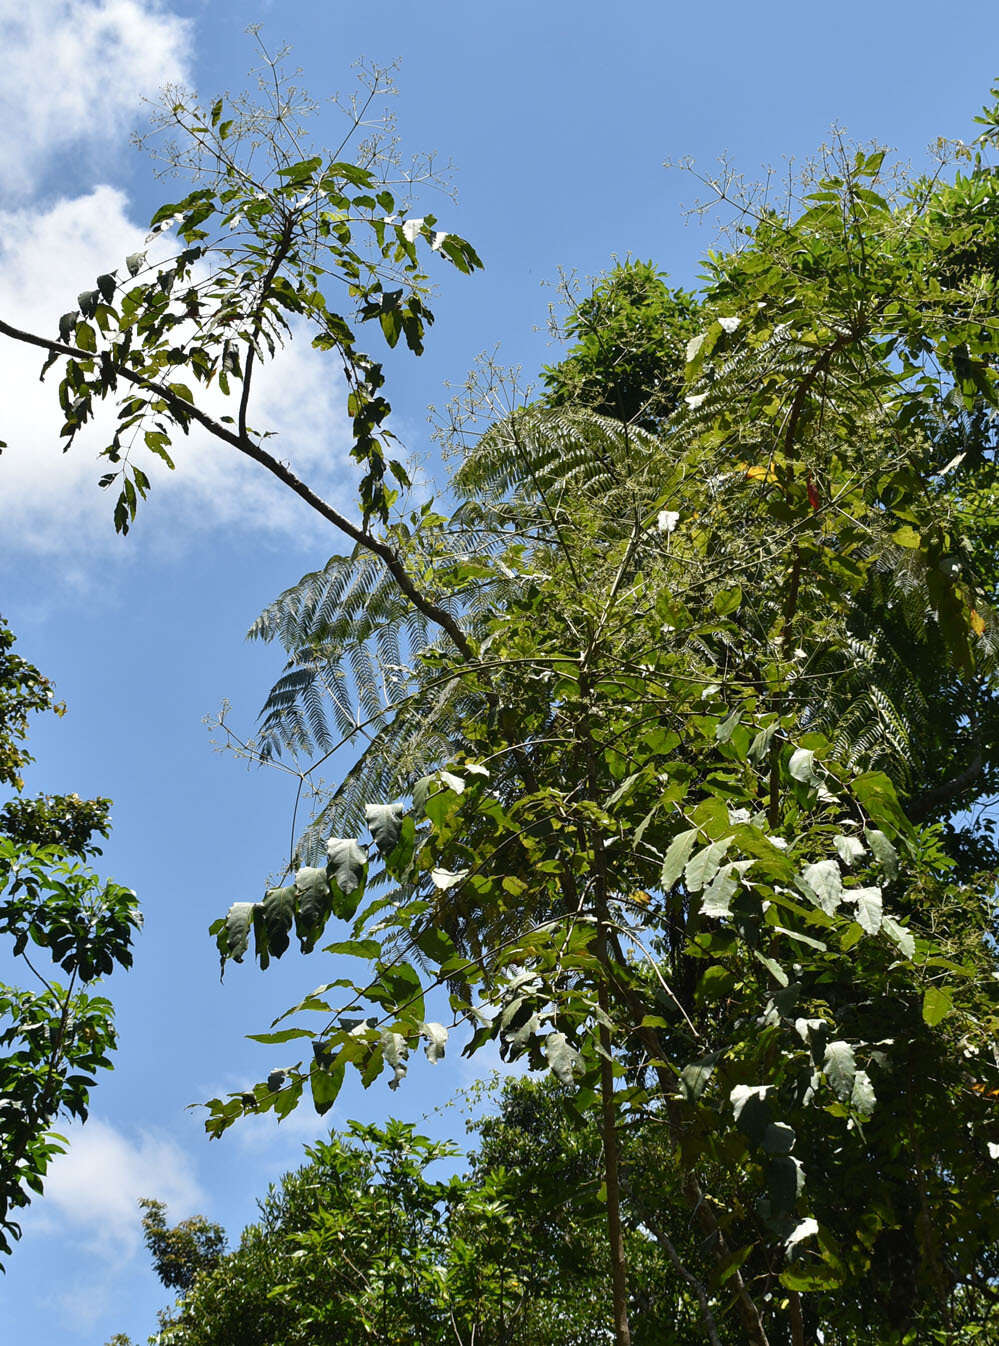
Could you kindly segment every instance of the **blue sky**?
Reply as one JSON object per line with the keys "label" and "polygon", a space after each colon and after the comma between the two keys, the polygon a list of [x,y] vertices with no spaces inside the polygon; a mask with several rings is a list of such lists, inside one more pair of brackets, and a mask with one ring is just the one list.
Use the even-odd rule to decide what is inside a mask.
{"label": "blue sky", "polygon": [[[192,83],[205,96],[242,87],[255,54],[243,28],[257,20],[272,47],[287,42],[317,98],[350,86],[352,59],[401,60],[397,113],[404,142],[454,161],[460,201],[436,213],[477,245],[487,269],[472,279],[444,275],[425,357],[391,362],[396,428],[413,454],[431,453],[425,413],[486,349],[531,373],[554,356],[544,325],[560,267],[587,278],[627,253],[654,260],[680,284],[694,284],[713,226],[687,222],[681,206],[697,197],[696,183],[662,161],[690,156],[709,172],[722,152],[750,178],[813,152],[837,122],[860,140],[879,138],[918,163],[936,135],[966,135],[999,67],[994,5],[967,0],[955,22],[921,0],[814,7],[788,3],[689,5],[548,0],[460,3],[201,0],[32,0],[31,6],[0,0],[0,42],[5,54],[0,117],[10,134],[0,150],[0,314],[48,331],[80,290],[142,242],[144,221],[174,190],[127,141],[163,79]],[[37,1346],[99,1346],[116,1330],[144,1341],[166,1299],[140,1250],[135,1198],[161,1196],[177,1218],[199,1209],[237,1234],[263,1190],[323,1127],[304,1109],[280,1129],[254,1122],[209,1145],[189,1104],[257,1078],[281,1060],[244,1039],[329,974],[328,960],[288,958],[267,973],[233,967],[222,986],[207,925],[234,900],[256,899],[285,851],[292,798],[287,780],[215,753],[202,719],[230,699],[233,724],[247,729],[280,665],[279,651],[243,642],[249,622],[275,594],[343,545],[251,469],[193,443],[173,480],[160,483],[128,539],[116,538],[87,444],[59,453],[53,388],[37,385],[35,357],[0,346],[0,436],[11,444],[0,460],[0,606],[20,638],[20,649],[54,679],[71,710],[64,720],[35,723],[30,788],[113,796],[115,829],[101,869],[138,890],[147,920],[132,973],[112,981],[122,1039],[115,1072],[94,1092],[92,1121],[53,1170],[49,1195],[32,1207],[0,1293],[0,1337]],[[281,433],[280,448],[335,500],[350,505],[341,393],[311,352],[293,349],[263,387],[259,417]],[[465,1064],[415,1067],[399,1093],[348,1087],[331,1118],[421,1117],[473,1077]],[[461,1118],[448,1111],[430,1124],[457,1133]]]}

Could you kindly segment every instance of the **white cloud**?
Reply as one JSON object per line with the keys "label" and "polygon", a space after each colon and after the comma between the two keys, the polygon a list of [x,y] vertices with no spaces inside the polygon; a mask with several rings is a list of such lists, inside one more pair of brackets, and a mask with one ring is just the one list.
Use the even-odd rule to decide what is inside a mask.
{"label": "white cloud", "polygon": [[[42,385],[38,377],[43,352],[6,340],[0,347],[0,436],[9,444],[0,458],[0,489],[4,503],[3,545],[10,551],[79,557],[116,546],[111,517],[115,495],[96,486],[103,470],[95,457],[110,437],[111,409],[63,455],[58,434],[61,421],[56,394],[57,368]],[[0,213],[0,313],[16,327],[43,334],[56,333],[59,314],[73,307],[79,290],[92,287],[96,275],[121,266],[124,256],[143,247],[145,234],[130,218],[125,194],[105,184],[82,196],[57,201],[44,211],[28,209]],[[259,467],[195,429],[188,437],[178,436],[172,451],[178,470],[171,472],[145,452],[140,460],[154,487],[139,516],[142,533],[176,549],[178,539],[193,531],[222,526],[280,535],[297,534],[310,543],[330,532],[305,505]],[[303,338],[290,343],[273,361],[258,367],[250,418],[258,428],[278,432],[267,446],[326,495],[351,495],[354,472],[348,458],[349,430],[339,372]],[[219,394],[214,411],[226,410]]]}
{"label": "white cloud", "polygon": [[32,1232],[58,1230],[106,1261],[117,1263],[134,1255],[141,1243],[139,1198],[152,1197],[167,1203],[171,1223],[191,1215],[203,1208],[206,1199],[194,1175],[192,1163],[185,1151],[169,1137],[149,1131],[139,1131],[133,1139],[100,1118],[91,1118],[84,1126],[74,1122],[60,1125],[59,1131],[70,1143],[66,1153],[54,1159],[46,1177],[44,1202],[37,1208],[39,1217],[31,1221]]}
{"label": "white cloud", "polygon": [[7,130],[0,141],[0,186],[8,199],[36,194],[38,181],[57,154],[68,151],[94,156],[104,147],[117,144],[138,119],[143,98],[153,98],[163,85],[186,82],[191,23],[173,14],[156,0],[0,0],[0,47],[3,51],[4,73],[0,91],[0,121]]}

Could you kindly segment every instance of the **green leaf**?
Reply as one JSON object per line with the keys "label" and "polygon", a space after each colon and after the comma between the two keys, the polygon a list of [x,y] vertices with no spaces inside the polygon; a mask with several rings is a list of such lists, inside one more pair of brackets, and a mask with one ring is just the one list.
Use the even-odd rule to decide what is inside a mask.
{"label": "green leaf", "polygon": [[922,1004],[922,1016],[925,1023],[930,1027],[936,1027],[954,1008],[951,996],[945,991],[935,986],[928,986],[924,992]]}
{"label": "green leaf", "polygon": [[843,896],[846,901],[857,904],[856,920],[868,935],[876,935],[882,924],[883,915],[882,892],[880,887],[873,886],[845,890]]}
{"label": "green leaf", "polygon": [[695,854],[687,863],[684,870],[684,878],[687,889],[691,892],[699,892],[716,874],[732,840],[730,836],[710,844]]}
{"label": "green leaf", "polygon": [[914,938],[909,930],[901,925],[892,917],[884,914],[881,924],[881,929],[896,945],[905,958],[911,960],[915,953],[915,943]]}
{"label": "green leaf", "polygon": [[892,536],[897,545],[908,550],[919,549],[922,540],[920,534],[906,523],[895,531]]}
{"label": "green leaf", "polygon": [[742,602],[742,588],[738,585],[716,593],[713,598],[713,607],[718,616],[725,616],[737,610]]}
{"label": "green leaf", "polygon": [[310,1084],[315,1111],[322,1117],[334,1104],[342,1086],[345,1070],[343,1062],[338,1058],[325,1068],[317,1061],[313,1062],[310,1069]]}
{"label": "green leaf", "polygon": [[[851,783],[852,792],[875,823],[888,826],[895,832],[905,833],[912,830],[900,805],[894,786],[888,777],[881,772],[869,771],[855,777]],[[867,835],[868,840],[874,850],[873,830],[868,830]]]}
{"label": "green leaf", "polygon": [[378,958],[381,954],[381,946],[378,941],[371,939],[367,940],[356,940],[338,941],[324,947],[323,952],[335,955],[340,954],[371,960]]}
{"label": "green leaf", "polygon": [[788,765],[788,770],[791,777],[808,786],[813,786],[820,783],[820,779],[814,768],[815,752],[806,748],[798,748],[792,753]]}
{"label": "green leaf", "polygon": [[664,890],[670,890],[678,880],[687,863],[698,835],[698,829],[693,828],[676,835],[667,850],[662,869],[661,884]]}
{"label": "green leaf", "polygon": [[682,1092],[689,1101],[696,1101],[701,1097],[714,1072],[714,1068],[722,1053],[718,1051],[713,1051],[686,1065],[680,1073],[679,1080]]}

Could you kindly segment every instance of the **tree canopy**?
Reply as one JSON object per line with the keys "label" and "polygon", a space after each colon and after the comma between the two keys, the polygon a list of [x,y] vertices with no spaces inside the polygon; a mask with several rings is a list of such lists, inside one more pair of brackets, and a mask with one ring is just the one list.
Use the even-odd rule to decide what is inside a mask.
{"label": "tree canopy", "polygon": [[[14,635],[0,617],[0,783],[18,792],[0,808],[0,934],[11,937],[10,952],[31,978],[33,990],[0,983],[0,1201],[0,1253],[9,1254],[21,1228],[11,1214],[41,1193],[50,1158],[62,1150],[61,1138],[52,1128],[59,1114],[85,1120],[97,1071],[111,1068],[110,1055],[116,1044],[112,1005],[106,997],[82,991],[119,966],[130,967],[132,937],[141,920],[133,890],[100,879],[78,861],[99,851],[93,837],[107,835],[109,799],[81,800],[77,795],[24,797],[22,771],[33,760],[24,743],[31,714],[42,711],[64,712],[49,681],[31,664],[13,651]],[[65,985],[35,968],[37,950],[46,951],[52,964],[68,976]]]}

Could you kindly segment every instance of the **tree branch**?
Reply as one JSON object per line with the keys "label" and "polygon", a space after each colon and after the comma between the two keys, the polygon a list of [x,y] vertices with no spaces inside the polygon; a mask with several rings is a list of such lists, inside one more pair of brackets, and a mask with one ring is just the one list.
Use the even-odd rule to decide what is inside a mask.
{"label": "tree branch", "polygon": [[[322,498],[284,464],[264,449],[247,434],[232,430],[194,404],[180,397],[165,385],[141,375],[124,365],[115,365],[114,370],[119,377],[162,398],[181,420],[194,420],[215,438],[258,463],[297,495],[315,512],[362,547],[380,558],[410,602],[425,616],[445,632],[466,660],[474,658],[474,648],[451,614],[420,591],[408,573],[395,549],[364,527],[357,525]],[[41,337],[17,328],[0,319],[0,334],[46,351],[50,354],[74,359],[93,360],[93,354],[67,344]]]}

